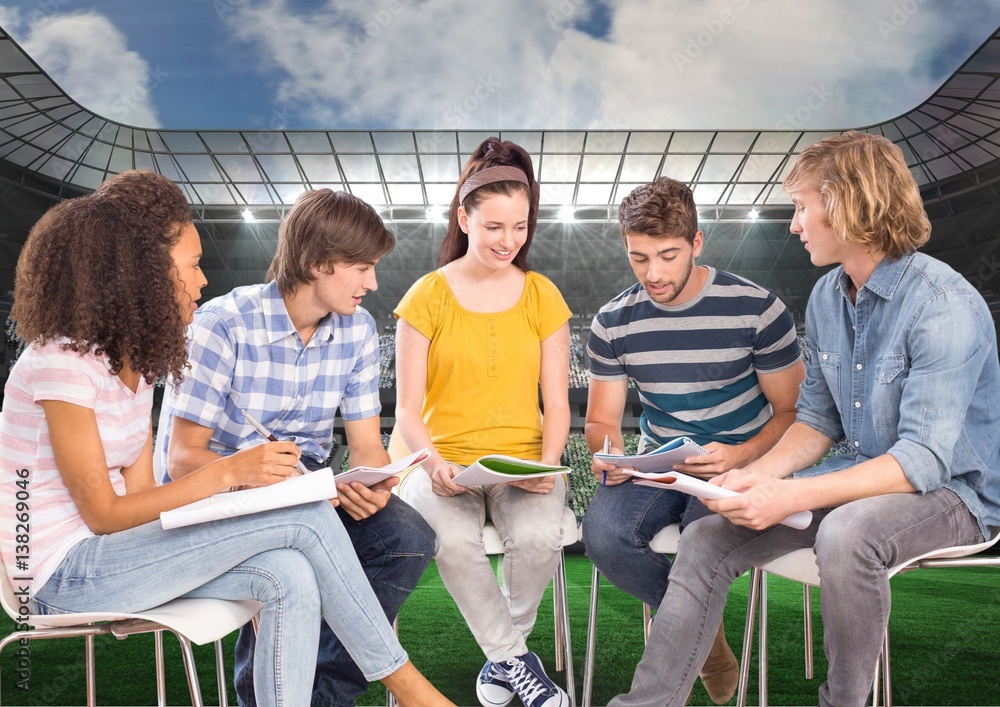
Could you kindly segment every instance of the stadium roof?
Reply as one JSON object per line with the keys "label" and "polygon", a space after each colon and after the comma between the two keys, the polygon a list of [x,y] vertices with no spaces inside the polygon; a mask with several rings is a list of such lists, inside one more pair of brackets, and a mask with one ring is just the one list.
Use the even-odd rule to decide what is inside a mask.
{"label": "stadium roof", "polygon": [[[782,130],[758,131],[342,131],[324,130],[182,131],[139,129],[98,116],[71,99],[7,34],[0,30],[0,158],[44,178],[58,197],[92,190],[111,174],[133,168],[154,169],[180,184],[203,221],[240,221],[247,214],[264,221],[277,220],[303,190],[322,187],[346,190],[381,208],[387,221],[433,221],[451,200],[460,169],[471,150],[490,134],[522,144],[533,156],[542,190],[541,220],[557,221],[571,208],[577,220],[614,221],[616,205],[633,187],[664,174],[690,183],[705,220],[745,220],[753,209],[758,219],[789,219],[789,203],[779,185],[798,151],[830,133],[794,130],[803,116],[787,115]],[[887,136],[901,147],[917,183],[925,187],[968,173],[1000,157],[1000,31],[985,42],[927,102],[892,120],[858,129]]]}

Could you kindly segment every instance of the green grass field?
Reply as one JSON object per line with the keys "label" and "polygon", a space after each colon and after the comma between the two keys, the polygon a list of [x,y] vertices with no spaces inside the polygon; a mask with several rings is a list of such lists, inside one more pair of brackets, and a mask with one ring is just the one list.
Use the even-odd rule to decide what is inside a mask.
{"label": "green grass field", "polygon": [[[891,624],[895,705],[1000,705],[1000,572],[994,568],[921,571],[893,579],[893,616]],[[400,639],[419,668],[458,705],[477,705],[473,684],[484,659],[432,565],[400,614]],[[801,586],[773,577],[769,582],[770,622],[770,703],[774,705],[816,705],[816,694],[825,672],[818,593],[814,593],[816,678],[807,682],[804,677]],[[17,687],[15,646],[6,648],[0,661],[3,705],[84,705],[85,701],[82,638],[35,642],[30,649],[28,691]],[[602,705],[627,688],[642,651],[641,604],[609,585],[603,585],[598,629],[594,705]],[[98,699],[100,705],[152,705],[156,703],[152,637],[136,636],[123,640],[99,636],[96,647]],[[581,689],[591,567],[585,556],[567,556],[570,612],[578,695]],[[555,673],[551,595],[546,595],[530,645],[543,659],[551,676],[562,684],[563,676]],[[725,622],[730,644],[738,655],[746,604],[747,576],[735,583],[727,606]],[[167,636],[168,704],[190,704],[176,640]],[[206,704],[217,704],[213,649],[206,645],[195,650]],[[385,705],[385,691],[376,684],[357,704]],[[750,704],[757,704],[756,658],[751,669]],[[698,683],[692,705],[711,704]],[[227,675],[231,675],[233,634],[226,642]],[[14,625],[4,616],[0,634],[7,635]],[[236,703],[230,686],[230,704]]]}

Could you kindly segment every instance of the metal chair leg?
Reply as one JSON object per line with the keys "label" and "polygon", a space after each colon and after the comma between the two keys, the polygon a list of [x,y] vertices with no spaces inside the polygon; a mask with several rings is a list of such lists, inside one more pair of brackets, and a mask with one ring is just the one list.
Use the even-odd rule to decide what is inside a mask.
{"label": "metal chair leg", "polygon": [[813,631],[811,607],[811,586],[803,583],[804,609],[805,660],[805,676],[807,680],[811,680],[814,675],[813,636]]}
{"label": "metal chair leg", "polygon": [[158,707],[166,707],[165,667],[164,665],[163,630],[158,630],[154,632],[154,646],[157,688],[157,701]]}
{"label": "metal chair leg", "polygon": [[186,637],[176,634],[180,645],[193,707],[204,707],[195,663],[190,641]]}
{"label": "metal chair leg", "polygon": [[891,679],[890,658],[889,632],[887,627],[883,642],[882,657],[883,701],[885,707],[892,707],[892,683]]}
{"label": "metal chair leg", "polygon": [[228,701],[227,678],[225,668],[225,660],[222,639],[215,641],[216,670],[217,672],[217,680],[219,696],[219,703],[220,707],[228,707]]}
{"label": "metal chair leg", "polygon": [[767,618],[767,573],[762,570],[760,574],[759,599],[760,608],[759,631],[759,707],[767,707],[768,693],[767,634],[768,625]]}
{"label": "metal chair leg", "polygon": [[85,640],[86,680],[86,695],[88,707],[96,707],[97,703],[96,698],[95,654],[94,635],[86,635]]}
{"label": "metal chair leg", "polygon": [[[397,702],[395,697],[392,692],[387,689],[386,691],[387,695],[387,707],[397,707]],[[393,630],[398,638],[398,615],[394,619],[392,624]]]}
{"label": "metal chair leg", "polygon": [[876,659],[876,660],[874,677],[871,690],[872,698],[872,707],[879,707],[880,677],[880,657]]}
{"label": "metal chair leg", "polygon": [[651,629],[652,615],[651,607],[643,602],[643,631],[644,647],[648,642],[648,640]]}
{"label": "metal chair leg", "polygon": [[596,629],[599,603],[600,583],[600,572],[595,565],[592,572],[591,592],[585,653],[582,703],[582,707],[591,707],[591,703],[595,664],[596,642]]}
{"label": "metal chair leg", "polygon": [[565,649],[565,635],[561,620],[563,611],[562,602],[565,595],[564,577],[562,572],[563,558],[562,552],[560,550],[560,559],[553,580],[553,612],[555,655],[555,668],[557,672],[562,672],[564,668],[563,654]]}
{"label": "metal chair leg", "polygon": [[565,569],[564,557],[561,552],[557,574],[560,578],[559,586],[560,592],[560,614],[563,631],[563,643],[566,691],[570,701],[570,707],[577,707],[575,688],[575,679],[572,652],[572,647],[569,618],[568,603],[568,587]]}
{"label": "metal chair leg", "polygon": [[746,707],[748,693],[749,671],[752,647],[752,640],[755,622],[761,571],[754,566],[750,571],[750,577],[743,645],[739,672],[737,698],[737,707]]}

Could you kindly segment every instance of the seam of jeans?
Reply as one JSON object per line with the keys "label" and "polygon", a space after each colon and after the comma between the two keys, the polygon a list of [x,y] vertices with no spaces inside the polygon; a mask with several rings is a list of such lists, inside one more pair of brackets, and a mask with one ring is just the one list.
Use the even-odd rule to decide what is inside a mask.
{"label": "seam of jeans", "polygon": [[[229,572],[253,574],[268,580],[277,590],[274,605],[275,616],[274,657],[273,673],[275,686],[276,705],[280,707],[283,703],[282,694],[281,664],[283,621],[284,616],[282,606],[285,597],[284,586],[278,577],[272,573],[260,567],[252,566],[237,566],[229,570]],[[256,694],[254,689],[254,695],[256,703]]]}

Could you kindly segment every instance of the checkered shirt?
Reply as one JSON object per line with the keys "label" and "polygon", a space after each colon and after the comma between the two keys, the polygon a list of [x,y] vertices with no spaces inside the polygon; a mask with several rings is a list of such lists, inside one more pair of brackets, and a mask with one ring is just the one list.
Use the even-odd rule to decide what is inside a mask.
{"label": "checkered shirt", "polygon": [[289,317],[282,298],[273,282],[239,288],[198,308],[189,330],[190,368],[176,393],[168,383],[161,411],[157,448],[162,474],[166,479],[166,457],[172,416],[179,416],[214,430],[207,448],[225,456],[263,441],[246,421],[240,410],[246,409],[280,440],[295,440],[305,456],[324,461],[331,451],[334,419],[338,409],[345,420],[365,419],[379,414],[379,343],[374,318],[361,307],[350,317],[332,313],[323,319],[308,344],[304,346]]}

